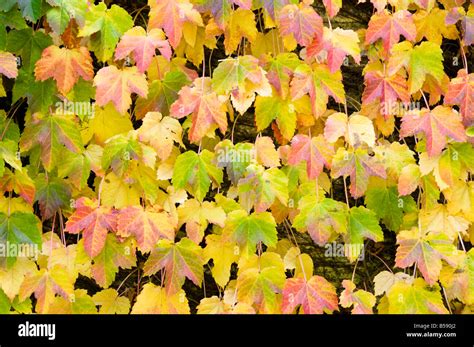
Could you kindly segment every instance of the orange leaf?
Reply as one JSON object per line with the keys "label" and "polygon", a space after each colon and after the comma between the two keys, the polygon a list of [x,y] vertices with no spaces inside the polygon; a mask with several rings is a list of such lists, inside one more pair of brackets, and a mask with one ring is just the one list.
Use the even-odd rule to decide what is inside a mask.
{"label": "orange leaf", "polygon": [[96,76],[94,79],[94,84],[97,88],[96,95],[96,101],[99,106],[105,106],[108,102],[112,102],[120,113],[125,114],[132,102],[131,93],[133,92],[143,97],[147,97],[148,93],[148,83],[144,74],[139,72],[136,67],[128,67],[121,70],[114,66],[107,66],[98,71]]}
{"label": "orange leaf", "polygon": [[58,89],[64,95],[70,91],[81,77],[87,81],[92,80],[94,73],[91,56],[87,48],[83,47],[71,49],[63,48],[54,45],[48,47],[43,51],[41,59],[36,63],[35,70],[36,81],[44,81],[52,77],[56,81]]}

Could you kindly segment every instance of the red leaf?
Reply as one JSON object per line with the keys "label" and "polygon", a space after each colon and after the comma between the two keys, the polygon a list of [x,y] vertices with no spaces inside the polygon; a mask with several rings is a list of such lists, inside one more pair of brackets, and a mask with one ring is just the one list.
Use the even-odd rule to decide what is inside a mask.
{"label": "red leaf", "polygon": [[435,156],[440,154],[447,142],[446,136],[460,142],[466,141],[467,138],[463,124],[461,122],[461,118],[458,113],[449,107],[443,106],[438,106],[431,111],[425,108],[420,111],[413,111],[405,115],[402,119],[402,123],[400,133],[401,138],[417,134],[421,132],[425,134],[427,142],[427,151],[430,156]]}
{"label": "red leaf", "polygon": [[300,134],[293,137],[291,148],[289,155],[288,163],[291,165],[296,165],[302,161],[306,161],[307,173],[309,178],[314,179],[318,177],[322,171],[324,166],[330,169],[332,158],[334,154],[334,148],[326,141],[322,135],[310,138],[309,136]]}
{"label": "red leaf", "polygon": [[227,129],[227,118],[225,104],[226,97],[219,96],[213,91],[210,77],[204,77],[195,79],[192,87],[186,86],[180,90],[178,100],[171,105],[170,112],[170,116],[180,119],[192,113],[192,124],[189,135],[190,142],[199,142],[213,127],[218,126],[223,134]]}
{"label": "red leaf", "polygon": [[117,47],[115,52],[116,60],[124,59],[128,55],[133,52],[133,57],[136,62],[139,72],[142,73],[146,71],[151,63],[157,48],[165,58],[169,60],[171,56],[171,49],[169,43],[165,39],[164,33],[159,29],[153,29],[148,33],[141,27],[134,27],[125,33]]}
{"label": "red leaf", "polygon": [[474,73],[467,74],[466,70],[462,69],[458,71],[457,77],[452,79],[450,83],[444,100],[446,104],[451,105],[455,104],[460,106],[460,110],[463,117],[465,127],[466,126],[470,126],[474,124]]}
{"label": "red leaf", "polygon": [[323,23],[321,18],[311,6],[300,3],[300,6],[293,4],[286,5],[281,11],[279,16],[280,26],[280,33],[284,36],[292,35],[295,39],[297,43],[303,46],[307,46],[316,38],[319,42],[322,38],[323,32]]}
{"label": "red leaf", "polygon": [[390,14],[386,11],[382,13],[376,13],[371,17],[366,34],[366,44],[369,44],[373,43],[379,39],[382,39],[384,46],[385,52],[387,55],[390,51],[391,47],[399,41],[401,35],[412,41],[416,39],[416,28],[411,13],[404,10],[403,10]]}
{"label": "red leaf", "polygon": [[82,197],[75,202],[75,207],[76,209],[69,219],[66,224],[66,231],[73,234],[77,234],[83,230],[84,244],[84,248],[87,254],[91,257],[97,256],[101,251],[105,244],[107,232],[116,230],[116,215],[113,213],[111,208],[101,206],[97,206],[97,202],[84,197]]}
{"label": "red leaf", "polygon": [[132,102],[131,93],[133,92],[143,97],[147,97],[148,91],[148,83],[144,74],[138,72],[137,67],[131,67],[120,70],[114,66],[107,66],[98,71],[94,80],[94,84],[97,88],[96,95],[96,101],[99,106],[105,106],[107,103],[112,102],[120,113],[125,114]]}
{"label": "red leaf", "polygon": [[324,278],[319,276],[313,276],[307,281],[303,278],[291,278],[286,280],[283,290],[283,296],[282,309],[283,313],[292,313],[297,306],[301,305],[301,311],[306,314],[321,314],[325,312],[330,312],[338,310],[338,298],[334,286]]}
{"label": "red leaf", "polygon": [[156,212],[143,209],[141,206],[130,206],[121,210],[117,217],[117,236],[126,237],[133,235],[137,241],[139,247],[142,252],[150,252],[160,238],[172,240],[174,239],[174,226],[171,222],[170,217],[165,213]]}

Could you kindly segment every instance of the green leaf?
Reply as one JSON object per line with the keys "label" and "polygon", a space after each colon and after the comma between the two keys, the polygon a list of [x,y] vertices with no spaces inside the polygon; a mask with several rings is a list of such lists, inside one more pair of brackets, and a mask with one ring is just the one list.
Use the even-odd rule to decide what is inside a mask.
{"label": "green leaf", "polygon": [[243,210],[237,210],[228,214],[227,220],[223,232],[231,234],[233,239],[240,247],[242,253],[250,255],[255,253],[257,244],[261,242],[269,247],[275,246],[277,241],[277,233],[275,221],[271,213],[267,212],[253,213],[249,215]]}
{"label": "green leaf", "polygon": [[277,293],[280,293],[285,283],[285,273],[283,261],[278,254],[270,252],[265,252],[260,257],[253,255],[240,264],[237,279],[237,297],[239,301],[250,305],[257,304],[261,313],[278,313],[279,307],[279,302],[277,299]]}
{"label": "green leaf", "polygon": [[178,189],[186,188],[200,201],[202,201],[209,190],[211,183],[211,181],[218,185],[222,183],[223,177],[222,171],[213,164],[212,165],[213,154],[207,150],[203,150],[200,154],[192,151],[188,151],[179,155],[176,160],[175,164],[175,168],[173,172],[172,183],[175,188]]}
{"label": "green leaf", "polygon": [[245,209],[250,210],[253,205],[256,212],[261,212],[266,211],[277,199],[282,205],[287,206],[288,198],[288,178],[284,172],[277,168],[273,168],[266,170],[261,165],[251,165],[247,168],[245,177],[239,180],[239,184],[238,188],[239,194],[239,202]]}
{"label": "green leaf", "polygon": [[17,0],[2,0],[4,1],[0,2],[0,11],[6,11],[4,12],[10,11],[17,2]]}
{"label": "green leaf", "polygon": [[34,75],[23,69],[20,70],[13,89],[13,102],[17,102],[20,98],[25,97],[28,99],[29,108],[32,113],[37,112],[41,112],[45,113],[48,112],[50,106],[57,100],[59,100],[56,95],[56,84],[53,79],[49,79],[43,82],[36,81]]}
{"label": "green leaf", "polygon": [[[362,206],[357,207],[352,207],[349,212],[349,225],[348,232],[345,236],[345,241],[346,243],[354,246],[363,244],[364,238],[368,238],[376,242],[381,242],[384,238],[383,233],[375,213],[372,211]],[[360,254],[361,247],[354,247],[355,252],[353,252],[349,255],[349,259],[352,261],[356,259]]]}
{"label": "green leaf", "polygon": [[132,159],[139,160],[143,155],[143,151],[141,146],[137,139],[124,135],[117,135],[110,139],[105,146],[102,158],[102,169],[107,170],[111,167],[115,174],[120,177],[126,172]]}
{"label": "green leaf", "polygon": [[53,176],[47,176],[43,174],[39,174],[35,180],[36,192],[35,201],[38,201],[43,220],[46,220],[50,218],[61,208],[70,204],[71,194],[71,190],[64,180]]}
{"label": "green leaf", "polygon": [[3,174],[4,168],[4,162],[8,164],[16,170],[22,170],[22,165],[20,160],[17,156],[17,151],[18,147],[16,142],[7,139],[0,142],[0,176],[4,175]]}
{"label": "green leaf", "polygon": [[254,146],[249,143],[237,143],[235,146],[230,140],[226,139],[217,144],[215,148],[216,158],[218,167],[225,167],[228,175],[233,184],[237,184],[239,180],[244,174],[247,167],[251,162],[253,158],[253,154]]}
{"label": "green leaf", "polygon": [[415,203],[411,196],[398,197],[398,190],[396,186],[387,186],[385,181],[376,181],[381,182],[373,186],[369,185],[365,198],[365,204],[370,210],[374,211],[378,218],[381,219],[387,228],[395,232],[399,231],[401,225],[403,221],[404,211]]}
{"label": "green leaf", "polygon": [[61,35],[64,31],[68,25],[72,18],[82,18],[85,14],[87,10],[87,1],[81,0],[47,0],[50,5],[55,6],[48,10],[46,14],[48,22],[51,27],[56,34]]}
{"label": "green leaf", "polygon": [[300,232],[308,231],[311,237],[316,244],[320,246],[324,246],[328,242],[337,237],[338,235],[347,233],[348,215],[347,207],[344,203],[327,198],[319,198],[314,194],[302,197],[298,203],[299,213],[293,221],[293,227]]}
{"label": "green leaf", "polygon": [[44,0],[18,0],[18,5],[22,11],[23,17],[30,21],[35,22],[39,20],[43,14],[43,12],[45,4]]}
{"label": "green leaf", "polygon": [[129,269],[136,265],[136,259],[135,250],[132,246],[132,242],[130,239],[124,242],[118,242],[117,237],[113,234],[108,233],[104,247],[98,255],[93,258],[92,275],[95,280],[101,287],[106,288],[112,284],[119,269],[119,268]]}
{"label": "green leaf", "polygon": [[[0,211],[0,246],[2,246],[5,252],[9,249],[9,246],[17,247],[21,251],[21,246],[26,245],[37,246],[40,252],[42,243],[40,224],[38,219],[34,214],[26,212],[20,212],[16,211],[8,215]],[[16,256],[9,256],[7,260],[8,265],[12,265],[16,261]]]}
{"label": "green leaf", "polygon": [[297,120],[294,104],[288,99],[283,99],[277,96],[265,97],[258,95],[255,102],[255,119],[257,127],[257,131],[261,131],[268,127],[275,118],[280,131],[285,139],[289,140],[292,138],[296,128],[296,118]]}
{"label": "green leaf", "polygon": [[104,62],[112,58],[116,46],[121,36],[133,26],[133,19],[125,9],[113,4],[109,10],[104,2],[102,2],[97,5],[91,6],[90,11],[86,13],[84,27],[80,30],[78,35],[81,37],[86,37],[91,36],[91,49],[95,54],[99,61]]}
{"label": "green leaf", "polygon": [[53,115],[43,116],[39,114],[35,114],[30,122],[28,122],[20,140],[20,150],[23,152],[31,150],[36,146],[40,146],[41,159],[44,166],[48,171],[52,170],[60,159],[59,156],[63,145],[71,151],[77,153],[82,152],[83,148],[82,140],[78,126],[71,117],[54,114]]}
{"label": "green leaf", "polygon": [[444,305],[440,290],[438,283],[430,287],[420,278],[416,278],[412,284],[407,283],[403,281],[396,282],[391,288],[387,296],[388,300],[388,313],[391,314],[447,314],[448,312]]}
{"label": "green leaf", "polygon": [[24,70],[29,74],[34,75],[34,70],[36,62],[40,59],[43,50],[54,43],[53,42],[52,38],[41,31],[34,31],[30,28],[19,30],[13,30],[8,33],[7,38],[7,44],[6,46],[8,51],[17,55],[20,55],[22,59],[22,67],[20,71]]}
{"label": "green leaf", "polygon": [[440,83],[444,75],[443,60],[443,52],[439,46],[433,42],[425,41],[418,46],[414,47],[411,54],[409,66],[410,76],[408,81],[410,88],[410,93],[413,93],[421,89],[428,74],[435,78]]}

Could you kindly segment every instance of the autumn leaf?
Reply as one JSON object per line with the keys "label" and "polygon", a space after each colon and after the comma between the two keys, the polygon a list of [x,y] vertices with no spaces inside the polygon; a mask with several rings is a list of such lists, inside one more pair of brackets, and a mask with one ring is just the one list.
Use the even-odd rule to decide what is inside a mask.
{"label": "autumn leaf", "polygon": [[354,147],[360,146],[363,142],[372,147],[375,145],[375,135],[374,126],[371,120],[363,115],[353,114],[348,118],[346,114],[337,112],[339,113],[334,113],[329,116],[326,121],[324,131],[324,137],[329,143],[334,143],[343,135],[347,143]]}
{"label": "autumn leaf", "polygon": [[317,37],[307,48],[307,57],[310,58],[317,56],[323,49],[327,54],[327,60],[329,69],[333,73],[340,69],[341,66],[348,55],[351,55],[354,59],[356,63],[360,64],[360,55],[359,38],[356,32],[352,30],[345,30],[340,28],[332,29],[324,27],[323,36],[323,40],[319,41]]}
{"label": "autumn leaf", "polygon": [[426,140],[427,153],[431,156],[439,155],[447,143],[446,135],[459,142],[466,141],[466,136],[464,128],[461,122],[461,118],[458,113],[449,107],[443,106],[438,106],[431,110],[424,108],[419,111],[413,111],[405,115],[402,119],[402,123],[400,133],[401,138],[417,134],[421,132],[425,134]]}
{"label": "autumn leaf", "polygon": [[386,11],[374,14],[369,22],[365,40],[366,44],[373,43],[379,39],[382,39],[386,56],[388,55],[393,45],[399,42],[401,34],[410,41],[414,41],[416,37],[416,28],[411,13],[405,10],[401,10],[391,14]]}
{"label": "autumn leaf", "polygon": [[158,212],[144,209],[138,206],[130,206],[121,210],[117,216],[117,235],[121,237],[127,237],[133,235],[138,243],[139,248],[143,253],[150,252],[160,238],[172,240],[174,239],[175,229],[170,216],[165,212]]}
{"label": "autumn leaf", "polygon": [[112,58],[113,54],[121,36],[134,26],[132,18],[126,10],[116,5],[112,5],[109,10],[104,2],[98,4],[90,6],[90,10],[85,14],[85,23],[77,35],[80,37],[91,37],[90,48],[95,54],[99,61],[104,62]]}
{"label": "autumn leaf", "polygon": [[239,8],[232,12],[226,25],[224,31],[224,43],[225,51],[226,55],[229,55],[235,51],[238,47],[242,39],[242,38],[246,38],[249,42],[255,42],[258,33],[256,25],[255,14],[251,10],[247,10],[243,8]]}
{"label": "autumn leaf", "polygon": [[212,83],[212,87],[217,94],[230,94],[233,105],[239,113],[244,114],[254,101],[256,93],[263,96],[271,96],[271,87],[266,77],[266,73],[259,65],[258,59],[252,56],[247,55],[238,57],[234,59],[227,59],[219,63],[219,64],[213,72]]}
{"label": "autumn leaf", "polygon": [[130,269],[136,265],[136,261],[135,248],[130,240],[119,242],[114,234],[107,234],[103,248],[98,255],[93,257],[93,263],[91,269],[92,278],[102,287],[105,288],[109,287],[113,282],[119,270],[119,267],[125,269]]}
{"label": "autumn leaf", "polygon": [[29,274],[35,274],[37,271],[37,266],[35,262],[25,257],[19,257],[13,265],[9,267],[4,269],[0,269],[0,286],[3,291],[8,298],[13,301],[16,296],[18,295],[22,284],[26,276],[29,276]]}
{"label": "autumn leaf", "polygon": [[393,116],[391,106],[396,104],[398,100],[407,103],[410,101],[410,95],[408,91],[408,85],[405,77],[397,73],[392,75],[384,74],[380,69],[382,68],[379,63],[375,65],[369,65],[366,67],[364,80],[365,88],[362,97],[363,103],[369,103],[379,99],[382,106],[381,111],[386,120],[392,116]]}
{"label": "autumn leaf", "polygon": [[54,300],[55,295],[60,295],[65,299],[69,301],[71,300],[74,290],[73,283],[69,277],[65,268],[59,265],[57,265],[50,269],[41,269],[36,273],[27,275],[20,288],[19,295],[19,299],[22,301],[29,297],[33,292],[37,300],[36,305],[36,312],[43,313],[48,313],[50,306]]}
{"label": "autumn leaf", "polygon": [[183,35],[183,25],[186,23],[192,23],[199,26],[204,25],[200,14],[188,0],[154,0],[149,2],[151,9],[150,14],[149,27],[163,29],[167,36],[172,47],[176,48],[180,42]]}
{"label": "autumn leaf", "polygon": [[456,105],[460,106],[460,111],[463,117],[463,122],[465,126],[471,126],[474,122],[474,74],[467,74],[466,70],[460,69],[458,72],[457,77],[452,79],[449,84],[447,92],[444,99],[445,104],[450,105]]}
{"label": "autumn leaf", "polygon": [[299,231],[308,231],[313,241],[320,246],[324,246],[329,240],[337,235],[346,233],[348,224],[346,204],[327,198],[320,199],[314,194],[303,196],[298,203],[299,213],[293,221],[293,227]]}
{"label": "autumn leaf", "polygon": [[200,243],[204,237],[204,233],[210,223],[223,227],[226,219],[226,215],[224,211],[220,206],[216,206],[215,202],[204,201],[202,203],[195,199],[191,199],[186,201],[183,205],[179,206],[177,210],[179,221],[179,226],[186,224],[186,233],[189,238],[196,243]]}
{"label": "autumn leaf", "polygon": [[109,288],[101,291],[95,294],[92,298],[95,305],[100,306],[99,313],[106,314],[128,314],[130,310],[130,302],[128,298],[123,296],[119,296],[118,292],[114,289]]}
{"label": "autumn leaf", "polygon": [[98,71],[94,79],[94,84],[97,88],[96,97],[96,101],[99,106],[105,106],[108,102],[112,102],[120,113],[123,114],[128,110],[132,102],[131,95],[132,92],[137,94],[143,97],[147,97],[148,91],[148,83],[144,74],[138,72],[137,67],[127,67],[123,69],[119,69],[114,66],[107,66]]}
{"label": "autumn leaf", "polygon": [[120,42],[117,46],[115,52],[115,60],[123,59],[132,53],[133,58],[137,64],[138,72],[143,73],[148,69],[157,50],[157,48],[165,58],[169,60],[171,57],[171,49],[168,42],[165,38],[164,32],[159,29],[151,29],[148,33],[141,27],[134,27],[126,32],[122,37]]}
{"label": "autumn leaf", "polygon": [[363,290],[359,290],[355,291],[356,285],[351,281],[347,280],[343,280],[342,284],[345,290],[340,294],[340,303],[342,307],[348,308],[352,306],[351,314],[372,314],[373,310],[376,300],[375,296],[371,293]]}
{"label": "autumn leaf", "polygon": [[382,178],[386,178],[386,174],[384,166],[381,162],[380,158],[368,156],[367,150],[359,148],[357,149],[348,151],[340,147],[333,158],[331,173],[332,177],[336,178],[341,176],[345,176],[349,175],[351,180],[350,191],[353,197],[357,198],[363,195],[367,189],[368,181],[370,176],[377,176]]}
{"label": "autumn leaf", "polygon": [[245,176],[239,180],[239,185],[238,189],[239,195],[239,201],[248,211],[253,206],[256,212],[262,212],[267,210],[273,203],[277,201],[284,206],[286,206],[288,201],[288,179],[284,172],[276,168],[265,170],[261,166],[249,165],[246,170]]}
{"label": "autumn leaf", "polygon": [[188,188],[189,185],[193,194],[200,201],[202,201],[208,192],[212,182],[217,185],[221,184],[223,179],[223,174],[221,170],[212,164],[212,161],[214,154],[204,149],[199,155],[192,151],[188,151],[178,156],[175,163],[175,167],[179,170],[174,170],[172,180],[173,186],[177,189]]}
{"label": "autumn leaf", "polygon": [[66,231],[70,233],[77,234],[82,231],[84,239],[84,247],[87,253],[90,257],[94,257],[98,255],[104,247],[106,241],[107,231],[116,231],[116,217],[110,208],[102,206],[98,206],[97,202],[84,197],[82,197],[74,203],[75,210],[66,223]]}
{"label": "autumn leaf", "polygon": [[323,3],[330,18],[332,18],[337,15],[342,6],[342,0],[323,0]]}
{"label": "autumn leaf", "polygon": [[306,280],[305,278],[291,278],[286,280],[283,290],[283,296],[282,309],[283,313],[293,313],[298,306],[300,306],[300,312],[306,314],[314,314],[331,313],[338,310],[338,300],[335,287],[323,277],[315,275]]}
{"label": "autumn leaf", "polygon": [[6,52],[0,51],[0,73],[4,75],[9,78],[16,78],[18,75],[17,59],[14,55],[8,52]]}
{"label": "autumn leaf", "polygon": [[409,73],[408,85],[410,94],[413,94],[422,88],[424,84],[432,85],[441,84],[445,76],[443,68],[443,57],[441,48],[433,42],[425,41],[414,47],[409,41],[405,41],[394,46],[391,53],[388,65],[388,70],[390,75],[394,74],[403,66]]}
{"label": "autumn leaf", "polygon": [[413,283],[410,284],[403,281],[400,281],[394,284],[387,295],[388,301],[388,314],[398,314],[402,313],[407,314],[447,314],[448,312],[443,303],[439,285],[428,286],[427,283],[420,278],[416,278]]}
{"label": "autumn leaf", "polygon": [[160,270],[164,270],[165,282],[164,282],[167,295],[172,295],[178,293],[184,283],[185,277],[192,281],[195,285],[200,286],[203,280],[203,269],[204,261],[202,255],[202,249],[196,244],[188,238],[181,238],[180,242],[174,243],[166,239],[159,240],[156,246],[152,251],[144,266],[144,272],[148,277]]}
{"label": "autumn leaf", "polygon": [[198,142],[209,132],[217,127],[224,133],[227,129],[227,119],[225,103],[226,98],[222,96],[218,96],[216,92],[212,89],[212,83],[211,79],[207,77],[195,79],[192,87],[184,86],[178,94],[180,98],[171,105],[170,112],[170,116],[180,119],[192,113],[192,124],[189,135],[190,142]]}
{"label": "autumn leaf", "polygon": [[257,138],[255,142],[255,150],[256,160],[261,164],[265,166],[270,168],[272,167],[276,167],[280,166],[280,160],[279,155],[275,148],[273,141],[270,137],[263,136]]}
{"label": "autumn leaf", "polygon": [[37,176],[35,183],[36,189],[35,202],[38,200],[42,218],[45,220],[51,218],[59,209],[69,205],[71,196],[71,189],[64,180],[56,177],[47,177],[42,174]]}
{"label": "autumn leaf", "polygon": [[131,313],[134,314],[189,314],[190,312],[188,301],[183,290],[180,290],[178,293],[172,294],[167,293],[164,288],[155,285],[151,283],[147,283],[143,287],[140,293],[137,297],[137,300],[133,306]]}
{"label": "autumn leaf", "polygon": [[321,39],[323,34],[323,24],[321,18],[312,7],[304,3],[300,3],[299,6],[294,4],[289,4],[283,7],[279,14],[280,32],[284,36],[291,36],[295,39],[297,43],[303,46],[307,46],[315,39]]}
{"label": "autumn leaf", "polygon": [[321,116],[326,110],[329,96],[332,96],[336,102],[344,103],[345,99],[345,94],[342,82],[342,76],[340,71],[333,73],[329,70],[328,66],[316,63],[311,66],[304,64],[301,65],[296,68],[294,77],[291,83],[291,96],[294,101],[300,98],[305,94],[308,93],[311,99],[313,114],[317,117]]}
{"label": "autumn leaf", "polygon": [[306,165],[308,178],[313,179],[317,178],[321,173],[324,166],[330,170],[331,160],[334,154],[334,148],[328,143],[327,143],[323,136],[310,137],[306,135],[299,134],[292,139],[291,146],[291,151],[290,149],[288,164],[292,165],[296,165],[303,161]]}
{"label": "autumn leaf", "polygon": [[260,257],[253,255],[239,264],[239,268],[236,287],[238,301],[251,305],[256,304],[260,313],[279,313],[279,304],[277,294],[282,292],[285,281],[285,275],[283,263],[281,258],[278,254],[271,252],[265,252]]}
{"label": "autumn leaf", "polygon": [[61,150],[64,146],[70,151],[76,153],[80,153],[83,149],[82,139],[77,125],[73,117],[54,114],[45,116],[38,113],[32,116],[31,121],[27,124],[20,141],[20,150],[24,152],[28,151],[39,145],[40,150],[40,156],[44,167],[49,171],[55,167],[60,157]]}
{"label": "autumn leaf", "polygon": [[177,120],[170,117],[163,117],[161,113],[157,112],[149,112],[145,117],[141,126],[138,131],[139,138],[140,140],[150,144],[156,151],[158,156],[161,160],[166,160],[171,154],[173,146],[175,142],[184,147],[182,140],[182,128],[180,124]]}
{"label": "autumn leaf", "polygon": [[239,245],[242,253],[249,255],[255,253],[257,245],[260,242],[268,246],[274,246],[277,241],[277,233],[275,220],[270,212],[264,212],[248,214],[243,210],[237,210],[228,214],[223,233],[231,235],[231,239]]}
{"label": "autumn leaf", "polygon": [[152,81],[149,86],[149,92],[146,99],[139,97],[136,102],[135,112],[137,119],[142,119],[149,112],[160,112],[164,117],[169,116],[170,106],[178,99],[178,93],[182,87],[188,84],[189,80],[185,73],[180,71],[168,71],[163,78],[157,79]]}
{"label": "autumn leaf", "polygon": [[406,268],[416,263],[419,270],[428,284],[433,285],[438,279],[442,266],[441,260],[445,260],[449,263],[453,264],[452,258],[455,254],[456,249],[451,240],[446,236],[442,234],[427,234],[415,227],[409,230],[405,230],[400,232],[397,237],[397,242],[399,245],[396,256],[396,266],[402,268]]}
{"label": "autumn leaf", "polygon": [[286,99],[289,93],[290,89],[290,80],[293,75],[294,71],[301,63],[297,55],[293,53],[280,53],[267,62],[267,76],[268,80],[278,93],[282,99]]}
{"label": "autumn leaf", "polygon": [[213,261],[212,274],[217,284],[224,288],[229,281],[231,273],[231,267],[233,263],[237,263],[239,259],[240,253],[239,247],[227,235],[221,234],[222,235],[211,234],[206,237],[206,246],[203,252],[205,261],[208,262],[211,258]]}

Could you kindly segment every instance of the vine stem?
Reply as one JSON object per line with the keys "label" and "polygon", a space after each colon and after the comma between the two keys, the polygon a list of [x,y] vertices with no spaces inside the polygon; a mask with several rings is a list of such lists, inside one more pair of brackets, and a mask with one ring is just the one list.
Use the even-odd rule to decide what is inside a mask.
{"label": "vine stem", "polygon": [[103,184],[105,177],[105,175],[104,175],[101,180],[99,185],[98,194],[98,207],[100,207],[101,195]]}
{"label": "vine stem", "polygon": [[349,200],[347,190],[346,177],[345,175],[343,176],[344,190],[345,196],[347,207],[350,208]]}
{"label": "vine stem", "polygon": [[452,314],[452,312],[449,302],[447,294],[445,289],[443,285],[441,285],[442,291],[443,289],[443,294],[445,298],[447,306],[448,306],[449,313]]}
{"label": "vine stem", "polygon": [[393,273],[392,269],[388,266],[384,260],[376,254],[371,252],[369,254],[373,255],[374,256],[382,262],[389,271]]}
{"label": "vine stem", "polygon": [[293,232],[292,227],[288,219],[284,219],[284,221],[287,224],[283,223],[287,229],[287,233],[289,229],[292,236],[296,246],[300,252],[300,253],[297,257],[299,261],[302,271],[305,282],[307,282],[307,279],[304,267],[304,265],[301,258],[301,250],[299,246],[296,238]]}

